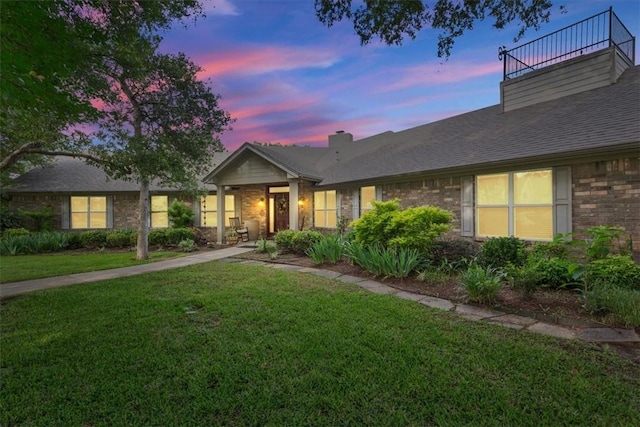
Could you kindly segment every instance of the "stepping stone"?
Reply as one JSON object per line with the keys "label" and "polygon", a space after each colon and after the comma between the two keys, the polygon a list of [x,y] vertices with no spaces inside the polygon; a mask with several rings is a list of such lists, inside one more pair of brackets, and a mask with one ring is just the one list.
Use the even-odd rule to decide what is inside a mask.
{"label": "stepping stone", "polygon": [[487,318],[491,318],[505,315],[506,313],[480,307],[463,304],[456,306],[455,312],[462,315],[465,317],[468,315],[471,320],[475,320]]}
{"label": "stepping stone", "polygon": [[[310,272],[315,275],[332,279],[339,277],[341,273],[329,270],[322,270],[314,269],[315,271]],[[299,271],[301,272],[306,272],[304,269]]]}
{"label": "stepping stone", "polygon": [[394,295],[402,299],[414,301],[419,301],[425,298],[425,295],[417,294],[410,292],[405,291],[401,291],[399,292]]}
{"label": "stepping stone", "polygon": [[375,281],[369,280],[357,283],[357,285],[374,293],[379,294],[394,294],[398,292],[398,290],[394,288],[387,286]]}
{"label": "stepping stone", "polygon": [[515,329],[521,329],[527,326],[529,326],[537,322],[536,319],[520,316],[513,314],[507,314],[505,315],[496,317],[489,319],[489,322],[500,324],[504,326],[509,327]]}
{"label": "stepping stone", "polygon": [[432,308],[435,308],[447,311],[451,311],[455,306],[451,301],[445,299],[434,297],[430,297],[428,296],[419,301],[422,304]]}
{"label": "stepping stone", "polygon": [[545,323],[543,322],[537,322],[530,326],[525,329],[527,330],[541,334],[555,337],[559,338],[570,339],[576,339],[576,334],[573,330],[559,326]]}
{"label": "stepping stone", "polygon": [[602,342],[640,342],[640,338],[637,333],[633,330],[614,328],[586,328],[579,330],[578,335],[579,338],[585,341]]}

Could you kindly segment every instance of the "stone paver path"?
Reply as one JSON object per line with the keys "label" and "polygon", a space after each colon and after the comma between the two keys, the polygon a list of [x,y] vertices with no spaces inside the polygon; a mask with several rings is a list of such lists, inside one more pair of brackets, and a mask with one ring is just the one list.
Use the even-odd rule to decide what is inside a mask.
{"label": "stone paver path", "polygon": [[232,257],[255,249],[250,245],[244,245],[141,265],[116,269],[4,284],[0,285],[0,298],[5,298],[33,291],[134,275],[176,268],[217,260],[248,265],[254,265],[311,274],[357,285],[366,290],[377,294],[390,295],[419,303],[432,308],[452,312],[468,320],[485,322],[519,330],[523,330],[564,339],[577,339],[588,342],[621,343],[640,346],[640,338],[635,330],[605,327],[584,327],[578,326],[570,327],[547,323],[531,318],[466,304],[458,304],[445,299],[400,290],[376,281],[347,275],[332,271],[286,264],[268,263],[260,261],[244,260]]}

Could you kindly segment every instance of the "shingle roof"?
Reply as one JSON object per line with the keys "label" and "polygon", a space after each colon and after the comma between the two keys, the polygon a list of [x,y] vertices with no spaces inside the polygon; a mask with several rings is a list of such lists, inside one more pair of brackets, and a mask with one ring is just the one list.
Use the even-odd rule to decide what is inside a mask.
{"label": "shingle roof", "polygon": [[[52,164],[48,166],[35,168],[16,178],[4,190],[13,193],[17,192],[26,193],[56,192],[73,193],[99,193],[134,192],[140,191],[138,182],[109,179],[103,170],[97,167],[89,165],[82,160],[69,157],[59,156],[54,159]],[[214,155],[214,164],[219,164],[232,153],[222,152]],[[150,187],[150,191],[176,191],[174,189],[152,183]],[[215,185],[210,184],[205,187],[210,190],[215,191]]]}

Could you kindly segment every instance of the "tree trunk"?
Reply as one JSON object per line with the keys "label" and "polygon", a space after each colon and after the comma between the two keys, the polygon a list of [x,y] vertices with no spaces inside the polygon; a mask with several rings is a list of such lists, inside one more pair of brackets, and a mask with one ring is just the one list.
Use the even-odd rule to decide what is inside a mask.
{"label": "tree trunk", "polygon": [[148,179],[142,179],[140,186],[139,209],[139,221],[137,243],[137,249],[136,260],[144,260],[148,259],[148,240],[150,216],[149,207],[149,191],[150,187]]}

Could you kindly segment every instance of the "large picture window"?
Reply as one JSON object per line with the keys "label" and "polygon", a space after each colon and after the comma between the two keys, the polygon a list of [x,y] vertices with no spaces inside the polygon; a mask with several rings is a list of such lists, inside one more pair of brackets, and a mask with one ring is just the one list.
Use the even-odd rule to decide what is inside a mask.
{"label": "large picture window", "polygon": [[70,227],[73,229],[94,229],[107,228],[107,198],[104,196],[72,196],[70,199]]}
{"label": "large picture window", "polygon": [[[217,227],[217,195],[208,195],[200,199],[200,226],[205,227]],[[235,217],[235,199],[234,195],[225,195],[225,219],[231,217]]]}
{"label": "large picture window", "polygon": [[553,236],[553,192],[552,169],[547,169],[476,176],[476,234],[481,237],[513,236],[524,239],[537,240],[551,240]]}
{"label": "large picture window", "polygon": [[169,226],[168,213],[168,196],[164,195],[158,195],[154,196],[151,196],[151,228],[166,228]]}
{"label": "large picture window", "polygon": [[335,228],[337,225],[337,198],[335,189],[328,191],[314,192],[314,218],[316,227]]}

